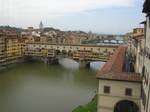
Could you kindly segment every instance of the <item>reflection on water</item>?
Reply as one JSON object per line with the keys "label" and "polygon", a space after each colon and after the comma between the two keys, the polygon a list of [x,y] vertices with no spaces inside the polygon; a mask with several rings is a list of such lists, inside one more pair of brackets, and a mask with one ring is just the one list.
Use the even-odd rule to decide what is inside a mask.
{"label": "reflection on water", "polygon": [[[79,65],[78,62],[75,61],[71,59],[65,58],[60,60],[59,59],[59,64],[63,66],[61,67],[63,67],[70,70],[75,70],[79,69]],[[106,62],[95,61],[90,63],[90,68],[97,71],[97,70],[101,69],[101,68],[105,63]]]}
{"label": "reflection on water", "polygon": [[[73,109],[79,105],[87,103],[94,95],[97,88],[98,82],[95,78],[96,72],[94,69],[78,69],[79,64],[71,61],[73,60],[71,60],[64,59],[60,61],[61,65],[48,65],[41,63],[35,62],[31,62],[27,63],[17,64],[7,68],[7,69],[0,72],[0,112],[69,112]],[[71,69],[68,68],[70,67]]]}
{"label": "reflection on water", "polygon": [[96,62],[92,62],[90,63],[90,67],[95,70],[100,70],[105,63],[106,62],[102,62],[98,61],[100,62],[97,61]]}
{"label": "reflection on water", "polygon": [[59,60],[59,64],[68,69],[75,70],[77,70],[79,68],[79,64],[75,61],[71,59],[64,58],[64,59]]}

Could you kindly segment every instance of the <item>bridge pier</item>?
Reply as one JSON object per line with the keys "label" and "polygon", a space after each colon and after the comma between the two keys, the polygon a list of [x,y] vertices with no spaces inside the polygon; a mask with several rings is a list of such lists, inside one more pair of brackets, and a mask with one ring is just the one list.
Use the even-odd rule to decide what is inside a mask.
{"label": "bridge pier", "polygon": [[43,58],[44,63],[47,64],[48,64],[49,60],[48,58]]}
{"label": "bridge pier", "polygon": [[46,64],[57,64],[58,63],[58,59],[54,57],[44,57],[46,58],[42,57],[35,57],[37,58],[33,57],[34,60],[38,60],[44,62]]}
{"label": "bridge pier", "polygon": [[85,60],[81,61],[80,59],[79,64],[79,68],[90,68],[90,61],[83,61]]}
{"label": "bridge pier", "polygon": [[58,64],[58,58],[52,57],[54,58],[48,58],[48,63],[46,64]]}

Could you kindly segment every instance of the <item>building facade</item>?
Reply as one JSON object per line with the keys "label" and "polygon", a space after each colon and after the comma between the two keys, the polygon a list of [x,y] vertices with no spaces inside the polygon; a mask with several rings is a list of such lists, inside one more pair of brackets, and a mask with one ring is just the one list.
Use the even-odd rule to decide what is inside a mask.
{"label": "building facade", "polygon": [[0,66],[5,64],[6,60],[6,35],[4,33],[0,33]]}
{"label": "building facade", "polygon": [[142,82],[142,101],[141,105],[143,106],[141,106],[142,110],[140,111],[145,112],[150,112],[150,0],[145,0],[144,6],[143,7],[143,11],[146,15],[145,30],[145,48],[144,52],[145,50],[144,57],[144,64],[142,74],[143,81]]}
{"label": "building facade", "polygon": [[130,42],[128,46],[128,51],[130,55],[131,53],[131,55],[132,61],[131,59],[134,68],[134,72],[141,74],[142,74],[142,69],[144,62],[144,56],[143,58],[144,54],[145,43],[144,32],[144,28],[135,28],[132,33],[128,33],[130,34],[129,38],[130,36],[130,41],[128,42]]}
{"label": "building facade", "polygon": [[22,51],[23,47],[22,49],[23,45],[20,38],[15,34],[9,34],[8,36],[7,34],[6,43],[6,57],[7,63],[9,63],[17,61],[18,59],[23,57],[23,49]]}
{"label": "building facade", "polygon": [[122,46],[116,50],[112,56],[106,63],[98,73],[97,76],[98,81],[99,79],[98,96],[98,101],[97,112],[140,112],[141,108],[140,104],[141,92],[141,79],[139,74],[132,72],[126,72],[125,67],[126,64],[124,59],[126,54],[126,47]]}

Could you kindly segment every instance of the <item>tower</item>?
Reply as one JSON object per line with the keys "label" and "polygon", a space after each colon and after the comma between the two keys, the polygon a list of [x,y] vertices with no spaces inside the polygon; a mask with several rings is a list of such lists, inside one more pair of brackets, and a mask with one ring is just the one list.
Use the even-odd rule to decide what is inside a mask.
{"label": "tower", "polygon": [[42,33],[43,33],[43,25],[42,20],[39,25],[39,32]]}

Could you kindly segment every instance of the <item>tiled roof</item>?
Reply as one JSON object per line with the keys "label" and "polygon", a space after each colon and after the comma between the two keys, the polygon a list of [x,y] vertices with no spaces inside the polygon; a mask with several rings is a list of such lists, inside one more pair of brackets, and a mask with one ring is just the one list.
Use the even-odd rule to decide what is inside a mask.
{"label": "tiled roof", "polygon": [[124,61],[125,57],[126,46],[122,46],[118,47],[118,48],[110,58],[105,64],[102,68],[98,73],[96,76],[99,80],[100,79],[113,80],[126,81],[137,82],[141,82],[141,79],[139,74],[133,73],[123,72]]}

